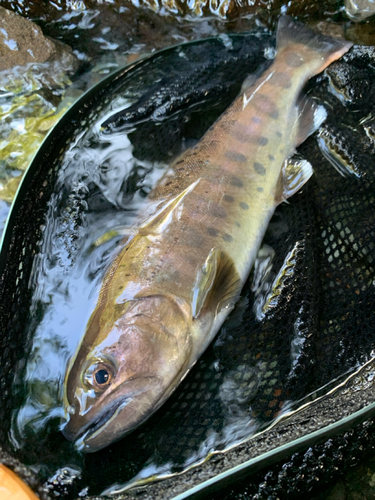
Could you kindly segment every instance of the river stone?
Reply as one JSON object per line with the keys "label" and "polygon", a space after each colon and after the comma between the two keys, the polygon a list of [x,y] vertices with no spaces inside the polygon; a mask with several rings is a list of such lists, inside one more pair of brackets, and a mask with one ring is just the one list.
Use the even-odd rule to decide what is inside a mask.
{"label": "river stone", "polygon": [[41,28],[34,23],[0,6],[0,71],[11,68],[18,65],[22,66],[31,63],[42,63],[51,58],[54,59],[61,57],[61,51],[66,52],[71,59],[73,67],[75,58],[69,46],[59,43],[57,44],[43,35]]}

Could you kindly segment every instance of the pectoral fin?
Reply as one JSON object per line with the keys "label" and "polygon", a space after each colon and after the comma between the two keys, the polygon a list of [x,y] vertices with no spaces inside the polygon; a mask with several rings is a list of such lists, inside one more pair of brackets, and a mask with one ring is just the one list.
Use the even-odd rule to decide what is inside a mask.
{"label": "pectoral fin", "polygon": [[208,256],[204,265],[198,272],[193,292],[192,305],[193,318],[197,318],[203,310],[210,310],[215,314],[227,307],[233,306],[238,299],[241,289],[241,281],[233,260],[223,251],[213,248]]}
{"label": "pectoral fin", "polygon": [[312,165],[306,160],[295,156],[286,160],[283,165],[280,176],[276,196],[276,204],[286,200],[294,194],[306,183],[313,173]]}

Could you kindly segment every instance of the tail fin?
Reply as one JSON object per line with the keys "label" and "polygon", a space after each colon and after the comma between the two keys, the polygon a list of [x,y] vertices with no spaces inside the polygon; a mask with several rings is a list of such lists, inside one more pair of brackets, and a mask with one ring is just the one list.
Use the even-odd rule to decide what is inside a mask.
{"label": "tail fin", "polygon": [[277,50],[292,44],[296,44],[303,45],[315,53],[322,62],[319,72],[325,68],[335,60],[339,58],[349,50],[353,44],[352,42],[336,39],[331,37],[316,33],[312,30],[301,23],[295,21],[288,15],[280,17],[277,30]]}

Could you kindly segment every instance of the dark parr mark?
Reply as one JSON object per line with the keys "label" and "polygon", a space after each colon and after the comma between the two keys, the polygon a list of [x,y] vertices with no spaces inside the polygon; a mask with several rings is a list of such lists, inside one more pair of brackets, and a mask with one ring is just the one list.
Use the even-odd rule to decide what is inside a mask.
{"label": "dark parr mark", "polygon": [[249,134],[245,128],[242,124],[237,124],[229,131],[229,135],[231,136],[239,142],[242,143],[247,143],[249,140]]}
{"label": "dark parr mark", "polygon": [[257,116],[253,116],[252,119],[253,122],[257,124],[260,124],[262,122],[261,118],[260,118]]}
{"label": "dark parr mark", "polygon": [[241,227],[241,224],[237,221],[235,221],[235,225],[238,227]]}
{"label": "dark parr mark", "polygon": [[277,135],[280,139],[282,137],[282,133],[278,131],[276,133],[276,137]]}
{"label": "dark parr mark", "polygon": [[225,195],[224,194],[223,199],[228,202],[232,202],[234,201],[234,197],[229,195]]}
{"label": "dark parr mark", "polygon": [[279,86],[283,88],[283,89],[287,89],[291,87],[291,81],[290,77],[287,73],[279,72],[275,72],[272,76],[269,82],[272,86]]}
{"label": "dark parr mark", "polygon": [[242,208],[240,209],[247,210],[249,209],[249,205],[248,204],[244,202],[240,202],[239,205]]}
{"label": "dark parr mark", "polygon": [[256,111],[260,113],[264,113],[270,117],[275,119],[279,117],[278,109],[275,103],[270,96],[264,95],[259,93],[254,96],[252,100],[252,104]]}
{"label": "dark parr mark", "polygon": [[227,150],[225,153],[225,157],[232,161],[238,162],[240,163],[244,163],[247,161],[247,157],[244,155],[235,151]]}
{"label": "dark parr mark", "polygon": [[288,52],[284,55],[284,59],[287,65],[291,67],[296,68],[301,66],[304,64],[304,60],[302,56],[300,54],[292,52]]}
{"label": "dark parr mark", "polygon": [[207,233],[211,236],[216,237],[218,235],[218,231],[214,228],[213,227],[209,227],[208,229],[207,227]]}
{"label": "dark parr mark", "polygon": [[224,240],[228,242],[229,242],[233,241],[233,237],[230,235],[226,233],[222,236],[223,240]]}
{"label": "dark parr mark", "polygon": [[257,191],[259,192],[263,192],[264,191],[263,187],[257,187]]}
{"label": "dark parr mark", "polygon": [[255,172],[259,174],[260,175],[265,175],[266,171],[266,170],[263,164],[258,162],[254,162],[254,164],[253,164]]}
{"label": "dark parr mark", "polygon": [[230,184],[237,187],[243,187],[243,183],[241,179],[235,176],[232,176],[230,180]]}
{"label": "dark parr mark", "polygon": [[208,213],[214,217],[221,218],[225,218],[227,217],[227,213],[225,209],[221,206],[215,203],[211,203],[209,204]]}
{"label": "dark parr mark", "polygon": [[198,248],[203,246],[204,242],[204,237],[200,233],[195,230],[189,229],[191,230],[185,231],[183,232],[181,237],[178,242],[182,245],[186,245],[190,247]]}
{"label": "dark parr mark", "polygon": [[274,161],[275,159],[275,157],[273,155],[269,154],[268,157],[270,161]]}

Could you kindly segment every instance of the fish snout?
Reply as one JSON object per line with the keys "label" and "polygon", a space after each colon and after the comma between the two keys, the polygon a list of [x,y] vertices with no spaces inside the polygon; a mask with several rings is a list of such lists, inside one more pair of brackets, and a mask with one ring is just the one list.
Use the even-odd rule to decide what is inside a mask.
{"label": "fish snout", "polygon": [[63,434],[68,440],[75,441],[75,445],[80,451],[89,452],[94,452],[103,448],[112,442],[116,441],[132,431],[137,427],[153,413],[163,392],[163,385],[159,377],[140,377],[128,381],[118,387],[115,394],[105,398],[99,398],[85,408],[72,404],[65,408],[67,422],[61,430]]}

